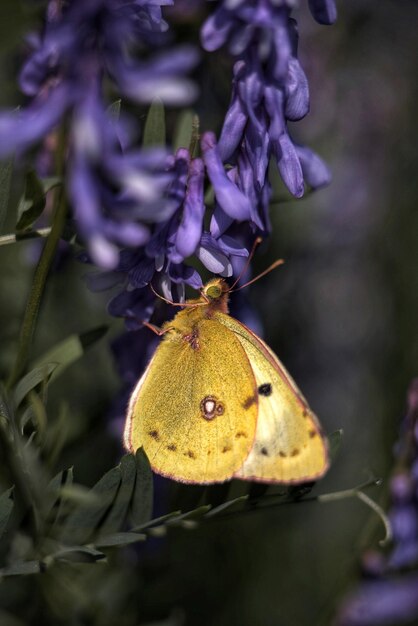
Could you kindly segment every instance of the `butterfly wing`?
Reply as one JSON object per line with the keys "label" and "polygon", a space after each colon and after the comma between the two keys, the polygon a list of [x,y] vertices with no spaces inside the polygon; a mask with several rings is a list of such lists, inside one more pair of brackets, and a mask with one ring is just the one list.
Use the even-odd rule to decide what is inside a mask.
{"label": "butterfly wing", "polygon": [[232,330],[244,349],[251,363],[258,387],[259,413],[254,446],[242,466],[235,474],[236,478],[265,482],[298,483],[310,481],[321,477],[328,469],[328,445],[317,419],[291,377],[272,350],[244,325],[229,316],[218,313],[215,318]]}
{"label": "butterfly wing", "polygon": [[257,389],[252,367],[241,343],[228,328],[216,321],[202,319],[186,330],[176,325],[175,318],[172,331],[167,332],[133,394],[130,402],[125,433],[125,446],[132,451],[143,446],[154,471],[182,482],[203,483],[221,482],[230,478],[242,465],[252,446],[255,435],[257,416]]}

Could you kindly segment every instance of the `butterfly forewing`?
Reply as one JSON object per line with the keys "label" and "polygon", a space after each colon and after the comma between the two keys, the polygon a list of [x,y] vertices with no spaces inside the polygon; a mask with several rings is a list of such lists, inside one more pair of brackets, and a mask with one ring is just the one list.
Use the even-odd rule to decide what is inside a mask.
{"label": "butterfly forewing", "polygon": [[226,315],[219,313],[216,318],[233,331],[244,349],[251,363],[256,380],[258,391],[259,410],[255,441],[250,453],[240,469],[234,474],[238,478],[266,482],[300,483],[313,480],[322,476],[328,467],[328,448],[326,439],[323,435],[319,424],[296,385],[277,357],[265,343],[241,323]]}
{"label": "butterfly forewing", "polygon": [[[243,464],[253,444],[257,419],[257,388],[254,374],[247,355],[239,339],[228,328],[214,321],[197,317],[195,321],[190,321],[190,312],[180,312],[171,325],[173,329],[166,333],[151,362],[133,394],[129,407],[125,438],[128,449],[133,450],[143,446],[154,471],[179,481],[195,483],[221,482],[230,478]],[[187,324],[180,323],[188,315]]]}

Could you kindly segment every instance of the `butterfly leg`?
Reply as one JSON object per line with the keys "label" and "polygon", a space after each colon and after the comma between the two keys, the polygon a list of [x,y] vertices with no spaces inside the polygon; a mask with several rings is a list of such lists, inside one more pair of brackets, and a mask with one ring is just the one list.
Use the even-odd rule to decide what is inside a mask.
{"label": "butterfly leg", "polygon": [[156,326],[155,325],[145,321],[143,321],[142,324],[156,334],[156,335],[161,336],[170,331],[174,330],[174,328],[172,327],[160,328]]}

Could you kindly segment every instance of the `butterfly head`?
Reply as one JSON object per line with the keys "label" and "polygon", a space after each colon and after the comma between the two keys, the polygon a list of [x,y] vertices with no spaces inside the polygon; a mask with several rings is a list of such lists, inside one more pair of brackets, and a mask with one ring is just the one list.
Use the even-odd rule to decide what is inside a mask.
{"label": "butterfly head", "polygon": [[209,305],[210,309],[222,310],[223,312],[227,312],[228,292],[229,294],[230,288],[226,282],[226,281],[221,278],[214,278],[205,284],[201,291],[201,299]]}
{"label": "butterfly head", "polygon": [[220,278],[214,278],[204,285],[202,292],[203,296],[210,301],[216,301],[220,299],[229,292],[230,288],[224,280]]}

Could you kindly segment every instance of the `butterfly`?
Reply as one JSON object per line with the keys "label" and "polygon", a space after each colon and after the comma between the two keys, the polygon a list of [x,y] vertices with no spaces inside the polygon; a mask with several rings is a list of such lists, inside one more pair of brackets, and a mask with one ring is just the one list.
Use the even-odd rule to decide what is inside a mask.
{"label": "butterfly", "polygon": [[182,310],[159,330],[147,325],[164,337],[132,394],[129,404],[124,434],[125,447],[132,453],[142,446],[155,472],[180,482],[205,484],[222,482],[233,478],[270,483],[296,484],[315,480],[323,476],[328,467],[328,444],[317,419],[291,377],[273,351],[246,326],[228,314],[229,285],[222,278],[214,278],[203,287],[199,298],[186,301]]}

